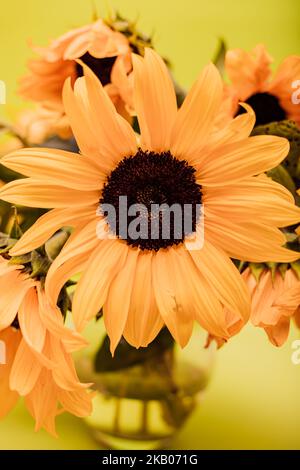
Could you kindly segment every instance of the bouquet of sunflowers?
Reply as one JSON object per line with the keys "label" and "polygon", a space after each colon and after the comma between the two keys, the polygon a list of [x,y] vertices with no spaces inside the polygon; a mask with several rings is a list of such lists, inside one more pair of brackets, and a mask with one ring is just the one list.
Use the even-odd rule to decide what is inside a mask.
{"label": "bouquet of sunflowers", "polygon": [[[222,41],[214,60],[201,71],[192,88],[186,92],[174,81],[169,61],[158,54],[150,38],[138,31],[137,25],[116,14],[66,32],[45,47],[34,47],[35,58],[28,63],[28,75],[20,80],[19,94],[34,104],[12,123],[1,122],[0,209],[0,340],[6,355],[0,366],[0,417],[5,416],[22,396],[38,428],[43,428],[55,435],[55,418],[64,411],[83,418],[91,415],[95,396],[93,373],[102,375],[101,386],[121,397],[130,395],[150,401],[149,391],[129,383],[130,370],[140,368],[143,380],[155,372],[156,390],[165,379],[168,395],[164,395],[164,412],[169,423],[182,422],[190,408],[182,398],[175,374],[174,346],[177,342],[182,349],[188,344],[196,323],[206,332],[208,347],[214,343],[219,348],[248,323],[264,329],[272,344],[279,347],[287,340],[291,320],[300,327],[299,199],[300,163],[300,107],[299,102],[300,56],[287,57],[273,75],[270,66],[272,59],[263,45],[258,45],[250,52],[240,49],[228,50]],[[94,362],[75,368],[73,353],[80,357],[89,344],[83,330],[96,322],[105,328],[105,339],[96,341]],[[127,376],[127,386],[111,378],[115,371]]]}

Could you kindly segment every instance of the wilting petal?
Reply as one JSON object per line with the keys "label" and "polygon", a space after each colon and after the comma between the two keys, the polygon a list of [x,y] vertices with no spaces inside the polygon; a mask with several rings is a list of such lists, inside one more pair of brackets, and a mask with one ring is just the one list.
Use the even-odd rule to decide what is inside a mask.
{"label": "wilting petal", "polygon": [[80,349],[87,345],[87,341],[83,338],[76,332],[71,330],[64,325],[63,318],[60,309],[56,306],[50,303],[41,287],[39,287],[38,291],[39,311],[39,315],[41,320],[43,324],[52,335],[61,340],[66,348],[67,352],[74,351]]}
{"label": "wilting petal", "polygon": [[8,328],[0,332],[0,339],[5,345],[5,364],[0,363],[0,418],[2,418],[8,414],[10,410],[14,407],[18,400],[19,396],[17,392],[11,390],[9,385],[10,373],[16,352],[19,346],[21,338],[20,332],[12,328]]}
{"label": "wilting petal", "polygon": [[38,381],[33,389],[25,399],[26,405],[35,420],[35,432],[44,427],[47,422],[49,428],[50,420],[52,423],[50,429],[50,433],[56,437],[57,437],[55,430],[55,418],[58,413],[58,406],[56,388],[51,372],[44,369],[41,373]]}
{"label": "wilting petal", "polygon": [[252,94],[265,91],[268,79],[271,74],[271,70],[270,66],[272,59],[266,50],[264,46],[259,44],[249,53],[241,49],[234,49],[227,51],[225,59],[225,67],[228,75],[241,100],[245,100]]}
{"label": "wilting petal", "polygon": [[18,312],[18,310],[27,292],[34,284],[32,280],[28,279],[22,274],[17,270],[8,273],[4,276],[0,277],[0,293],[1,291],[0,300],[0,330],[4,329],[11,325],[15,318]]}
{"label": "wilting petal", "polygon": [[40,363],[37,359],[35,355],[31,350],[23,338],[16,353],[10,376],[10,386],[11,390],[15,390],[22,396],[24,396],[31,392],[37,381],[43,366]]}
{"label": "wilting petal", "polygon": [[90,384],[81,384],[78,378],[73,361],[71,355],[67,353],[61,341],[53,336],[49,336],[49,350],[48,354],[51,359],[57,366],[52,370],[52,375],[55,382],[59,387],[65,390],[70,391],[76,390],[89,387]]}
{"label": "wilting petal", "polygon": [[265,330],[270,340],[275,346],[279,347],[283,345],[287,339],[289,334],[290,326],[290,320],[288,317],[282,316],[276,325],[274,326],[265,327]]}
{"label": "wilting petal", "polygon": [[20,306],[18,313],[18,318],[22,333],[24,339],[29,347],[37,351],[37,352],[41,352],[43,348],[45,340],[46,330],[45,326],[42,322],[39,313],[39,304],[36,289],[34,286],[26,294]]}
{"label": "wilting petal", "polygon": [[85,417],[90,415],[93,409],[92,404],[92,399],[94,395],[85,390],[67,391],[58,388],[57,395],[59,400],[65,411],[73,414],[78,417]]}

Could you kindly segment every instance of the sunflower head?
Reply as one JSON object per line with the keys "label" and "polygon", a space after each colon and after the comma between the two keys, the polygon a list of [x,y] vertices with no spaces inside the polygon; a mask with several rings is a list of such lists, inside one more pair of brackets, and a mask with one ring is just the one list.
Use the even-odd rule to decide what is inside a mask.
{"label": "sunflower head", "polygon": [[294,85],[299,78],[300,70],[300,56],[290,56],[285,59],[273,75],[270,65],[273,60],[263,45],[259,44],[252,51],[248,52],[241,49],[235,49],[227,51],[225,59],[225,69],[231,82],[227,91],[231,96],[235,106],[233,106],[234,111],[237,115],[245,111],[237,105],[239,101],[247,102],[253,109],[256,115],[256,126],[265,125],[275,121],[281,121],[287,119],[294,120],[299,126],[300,122],[300,106],[292,100],[295,89]]}
{"label": "sunflower head", "polygon": [[151,47],[151,39],[138,31],[135,23],[128,21],[116,14],[115,16],[104,20],[100,18],[89,24],[67,32],[50,43],[49,47],[33,47],[38,57],[29,62],[30,73],[21,80],[19,92],[23,98],[39,103],[37,109],[23,117],[20,124],[25,126],[27,140],[32,143],[39,143],[49,136],[58,135],[64,138],[69,138],[71,134],[70,126],[65,114],[62,99],[62,91],[64,82],[69,76],[73,82],[83,75],[83,63],[89,67],[104,87],[119,113],[129,120],[134,111],[132,92],[132,53],[143,55],[146,47]]}
{"label": "sunflower head", "polygon": [[[83,75],[73,84],[69,78],[64,85],[63,100],[66,112],[81,154],[35,148],[13,153],[2,160],[4,165],[29,177],[5,186],[1,191],[2,199],[15,203],[53,208],[32,226],[12,249],[11,255],[17,256],[40,245],[61,227],[71,224],[74,230],[68,241],[51,265],[45,281],[45,291],[55,305],[64,283],[77,272],[82,273],[74,294],[73,313],[75,324],[80,331],[101,309],[113,352],[122,336],[134,347],[147,346],[165,325],[182,347],[189,341],[195,320],[212,336],[222,342],[238,332],[248,319],[250,311],[249,293],[230,257],[251,262],[289,262],[298,258],[298,254],[284,247],[285,238],[279,228],[299,222],[300,214],[289,191],[263,174],[280,163],[288,153],[290,143],[280,136],[250,136],[256,119],[252,109],[246,104],[246,113],[230,119],[218,126],[223,90],[222,80],[215,66],[207,65],[178,110],[172,78],[163,59],[152,49],[146,48],[144,57],[133,55],[133,98],[141,135],[137,136],[130,125],[116,110],[96,75],[82,61]],[[162,233],[165,211],[174,205],[191,207],[191,226],[179,234],[176,229],[166,237]],[[116,223],[98,208],[112,207]],[[150,222],[156,222],[157,232],[139,230]],[[126,198],[127,204],[125,214],[119,204],[121,198]],[[156,213],[152,205],[158,205],[162,212]],[[197,212],[197,205],[201,205],[201,213]],[[132,223],[135,230],[132,237]]]}

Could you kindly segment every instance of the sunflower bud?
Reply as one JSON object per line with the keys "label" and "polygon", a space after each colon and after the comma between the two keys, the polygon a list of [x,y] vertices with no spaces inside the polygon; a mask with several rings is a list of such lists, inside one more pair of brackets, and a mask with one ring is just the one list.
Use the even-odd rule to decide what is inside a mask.
{"label": "sunflower bud", "polygon": [[68,232],[62,230],[49,239],[45,244],[45,251],[48,257],[51,262],[57,257],[64,245],[69,237],[69,233],[66,233]]}
{"label": "sunflower bud", "polygon": [[[289,140],[290,146],[290,150],[288,155],[282,163],[282,167],[287,171],[292,178],[300,179],[300,164],[299,160],[300,152],[300,130],[298,126],[292,121],[286,120],[277,122],[273,122],[265,125],[261,125],[254,128],[251,135],[273,135],[285,138]],[[289,189],[287,185],[284,182],[280,181],[279,182],[285,185]]]}
{"label": "sunflower bud", "polygon": [[42,255],[36,251],[31,252],[31,264],[32,270],[31,277],[38,277],[45,276],[47,273],[51,263],[48,257]]}

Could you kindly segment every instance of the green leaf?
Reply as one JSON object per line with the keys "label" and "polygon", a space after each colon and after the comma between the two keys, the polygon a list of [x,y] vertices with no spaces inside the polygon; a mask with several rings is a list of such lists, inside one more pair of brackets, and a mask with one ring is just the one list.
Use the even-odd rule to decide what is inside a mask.
{"label": "green leaf", "polygon": [[115,351],[116,352],[113,358],[110,351],[110,341],[108,336],[105,337],[95,358],[95,370],[98,372],[105,372],[116,371],[131,367],[135,365],[144,363],[155,358],[159,359],[164,352],[174,346],[174,341],[168,330],[164,327],[153,342],[148,347],[137,349],[128,344],[124,338],[122,338]]}
{"label": "green leaf", "polygon": [[262,263],[249,263],[249,267],[251,271],[251,272],[254,277],[257,283],[258,282],[259,282],[260,277],[262,273],[265,269],[265,265]]}
{"label": "green leaf", "polygon": [[213,62],[216,66],[221,74],[222,75],[224,74],[225,68],[225,59],[227,48],[225,41],[223,38],[219,38],[219,42],[217,51],[213,60]]}

